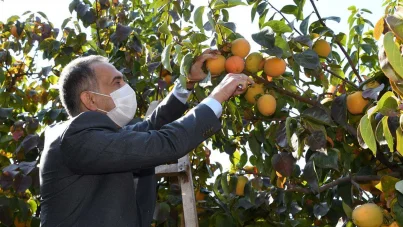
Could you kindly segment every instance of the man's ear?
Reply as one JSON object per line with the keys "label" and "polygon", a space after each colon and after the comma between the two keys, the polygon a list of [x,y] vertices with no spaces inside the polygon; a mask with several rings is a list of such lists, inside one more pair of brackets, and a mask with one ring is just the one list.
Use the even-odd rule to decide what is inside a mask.
{"label": "man's ear", "polygon": [[84,107],[88,110],[95,111],[97,110],[97,105],[95,103],[94,97],[90,92],[84,91],[85,92],[81,92],[80,97],[81,102]]}

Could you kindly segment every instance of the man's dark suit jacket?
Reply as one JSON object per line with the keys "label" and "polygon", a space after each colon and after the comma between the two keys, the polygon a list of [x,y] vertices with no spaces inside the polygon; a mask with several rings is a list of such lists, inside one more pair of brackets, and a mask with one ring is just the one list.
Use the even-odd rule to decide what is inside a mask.
{"label": "man's dark suit jacket", "polygon": [[41,225],[46,227],[65,226],[83,226],[87,227],[98,226],[118,227],[131,226],[150,226],[152,220],[156,198],[156,179],[154,173],[155,166],[175,161],[189,152],[220,129],[221,125],[213,110],[206,105],[200,104],[182,116],[188,107],[177,99],[174,95],[170,94],[156,109],[148,120],[119,129],[109,117],[104,114],[91,111],[82,113],[69,121],[55,125],[47,129],[45,133],[45,146],[41,158],[40,174],[41,190]]}

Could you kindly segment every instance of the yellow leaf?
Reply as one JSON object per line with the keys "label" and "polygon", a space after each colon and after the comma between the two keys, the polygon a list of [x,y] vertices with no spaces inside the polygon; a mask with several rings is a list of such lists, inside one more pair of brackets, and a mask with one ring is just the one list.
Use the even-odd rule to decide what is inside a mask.
{"label": "yellow leaf", "polygon": [[[403,133],[401,128],[398,128],[396,131],[396,149],[402,156],[403,154]],[[403,114],[401,117],[402,118]]]}
{"label": "yellow leaf", "polygon": [[377,40],[379,40],[383,32],[384,28],[384,16],[380,18],[376,24],[374,28],[374,38]]}
{"label": "yellow leaf", "polygon": [[277,179],[277,183],[276,184],[278,188],[284,188],[284,184],[285,184],[287,178],[285,177],[278,177]]}

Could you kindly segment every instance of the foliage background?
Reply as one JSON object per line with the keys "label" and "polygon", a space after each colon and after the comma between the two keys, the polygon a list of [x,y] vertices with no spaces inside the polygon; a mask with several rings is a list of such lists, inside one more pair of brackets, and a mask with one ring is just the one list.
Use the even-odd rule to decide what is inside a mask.
{"label": "foliage background", "polygon": [[[315,6],[315,1],[296,0],[290,4],[274,8],[270,1],[215,0],[196,7],[188,0],[129,1],[87,0],[73,0],[69,6],[72,17],[66,19],[60,28],[56,28],[43,12],[28,12],[20,16],[13,16],[0,23],[0,151],[0,165],[2,169],[0,180],[0,226],[37,225],[40,211],[38,167],[37,161],[43,146],[43,131],[46,126],[66,119],[66,113],[61,105],[55,85],[64,66],[74,58],[91,54],[100,54],[109,57],[115,66],[123,72],[129,82],[137,90],[138,110],[136,116],[143,117],[150,103],[166,96],[170,86],[162,78],[163,69],[170,71],[175,78],[183,79],[192,60],[205,49],[212,47],[222,50],[225,45],[243,34],[237,30],[227,9],[247,4],[253,7],[244,17],[258,21],[259,29],[249,41],[261,46],[261,52],[287,59],[288,70],[282,77],[270,83],[262,73],[251,75],[260,83],[264,83],[266,91],[277,98],[277,111],[272,117],[264,117],[240,96],[224,104],[223,130],[209,141],[212,145],[202,144],[191,154],[196,193],[206,194],[197,204],[201,226],[334,226],[340,221],[346,225],[351,225],[351,211],[356,205],[374,201],[385,210],[385,224],[396,220],[403,225],[402,168],[402,150],[397,146],[402,136],[399,126],[400,98],[398,92],[389,92],[391,87],[379,64],[378,42],[373,37],[373,25],[367,18],[371,11],[349,7],[351,15],[348,19],[349,30],[346,34],[334,32],[328,25],[329,21],[340,21],[339,17],[329,17],[319,21],[320,11],[305,16],[303,8]],[[168,226],[183,225],[183,215],[179,193],[174,179],[160,179],[158,191],[159,197],[155,215],[155,226]],[[371,100],[371,105],[379,108],[369,117],[349,114],[346,109],[346,94],[364,88],[362,73],[370,78],[366,83],[376,80],[382,86],[369,89],[365,93]],[[312,34],[318,34],[332,44],[333,52],[327,59],[319,58],[311,48],[316,38]],[[220,163],[210,161],[211,148],[231,155],[232,169],[227,172],[222,172]],[[204,87],[198,86],[190,99],[191,105],[195,105],[210,93],[211,86]],[[245,188],[245,196],[239,196],[234,193],[240,175],[247,175],[250,179]],[[392,14],[397,1],[385,1],[386,14]],[[201,85],[217,84],[223,76],[207,80]],[[325,94],[330,84],[339,87],[333,94]],[[253,173],[245,166],[248,162],[259,170]],[[214,183],[210,184],[207,180],[215,173],[219,174]],[[330,95],[332,101],[321,105],[320,100]],[[49,66],[40,66],[41,59],[49,60]],[[380,122],[385,122],[382,131],[376,129]],[[389,146],[383,143],[388,138]],[[399,66],[392,65],[399,72]]]}

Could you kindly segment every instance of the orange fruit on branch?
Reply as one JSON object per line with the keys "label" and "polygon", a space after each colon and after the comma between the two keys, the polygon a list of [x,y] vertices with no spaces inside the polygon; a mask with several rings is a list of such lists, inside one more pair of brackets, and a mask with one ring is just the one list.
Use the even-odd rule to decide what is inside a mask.
{"label": "orange fruit on branch", "polygon": [[219,75],[223,72],[224,72],[225,68],[225,64],[226,60],[224,56],[220,55],[215,55],[218,57],[215,59],[208,59],[206,62],[206,66],[207,68],[210,72],[212,77],[215,77]]}
{"label": "orange fruit on branch", "polygon": [[264,61],[263,57],[260,53],[256,52],[249,54],[245,62],[245,69],[248,71],[252,73],[254,73],[258,72],[262,70],[264,66]]}
{"label": "orange fruit on branch", "polygon": [[327,57],[331,52],[331,47],[329,43],[326,40],[320,39],[316,41],[313,47],[313,50],[321,57]]}
{"label": "orange fruit on branch", "polygon": [[195,197],[196,201],[201,201],[205,200],[205,195],[207,195],[199,190],[197,190]]}
{"label": "orange fruit on branch", "polygon": [[260,113],[265,116],[269,116],[273,114],[275,112],[276,108],[276,100],[272,95],[268,94],[265,94],[260,97],[259,98],[257,102],[257,106]]}
{"label": "orange fruit on branch", "polygon": [[236,191],[236,195],[241,196],[245,195],[244,194],[244,190],[245,186],[248,181],[248,178],[244,176],[239,176],[237,180]]}
{"label": "orange fruit on branch", "polygon": [[358,226],[359,227],[378,227],[382,225],[383,221],[383,213],[381,209],[376,204],[368,203],[363,205],[362,205],[354,209],[352,213],[352,217],[354,224]]}
{"label": "orange fruit on branch", "polygon": [[225,68],[228,73],[240,73],[244,70],[245,66],[245,64],[244,59],[238,56],[230,56],[225,62]]}
{"label": "orange fruit on branch", "polygon": [[274,57],[270,57],[265,61],[264,68],[264,72],[265,72],[267,76],[273,77],[277,77],[281,75],[285,72],[286,68],[286,64],[284,60],[280,58]]}
{"label": "orange fruit on branch", "polygon": [[256,103],[255,97],[259,94],[263,94],[264,92],[263,84],[253,84],[252,86],[248,88],[244,97],[249,103],[254,104]]}
{"label": "orange fruit on branch", "polygon": [[348,111],[352,114],[362,114],[365,108],[369,102],[369,100],[364,99],[362,96],[362,91],[357,91],[347,96],[347,107]]}
{"label": "orange fruit on branch", "polygon": [[19,36],[17,28],[15,25],[13,25],[10,30],[10,33],[17,39],[19,39],[21,34]]}
{"label": "orange fruit on branch", "polygon": [[239,38],[235,40],[231,43],[231,51],[234,56],[238,56],[242,58],[246,57],[249,53],[251,48],[250,43],[244,38]]}
{"label": "orange fruit on branch", "polygon": [[169,74],[167,74],[167,75],[163,77],[163,80],[168,84],[166,85],[170,85],[172,82],[172,76]]}

